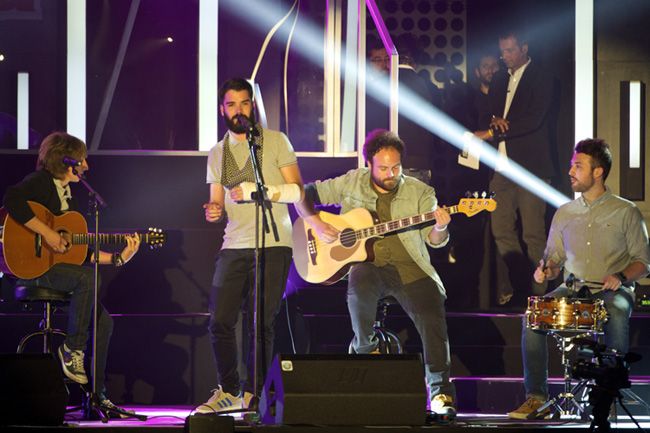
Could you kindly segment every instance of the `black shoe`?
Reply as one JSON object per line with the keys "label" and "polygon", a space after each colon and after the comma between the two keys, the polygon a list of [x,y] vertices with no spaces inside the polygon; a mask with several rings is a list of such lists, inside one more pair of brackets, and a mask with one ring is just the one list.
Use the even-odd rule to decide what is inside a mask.
{"label": "black shoe", "polygon": [[117,406],[104,396],[100,396],[98,399],[99,403],[99,409],[104,412],[107,417],[113,419],[123,419],[130,418],[135,416],[135,411],[125,409]]}

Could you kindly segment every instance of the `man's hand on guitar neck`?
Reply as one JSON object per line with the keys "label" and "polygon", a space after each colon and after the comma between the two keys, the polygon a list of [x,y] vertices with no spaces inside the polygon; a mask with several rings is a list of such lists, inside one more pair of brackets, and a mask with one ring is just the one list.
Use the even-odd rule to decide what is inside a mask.
{"label": "man's hand on guitar neck", "polygon": [[327,243],[331,243],[338,240],[340,231],[330,224],[322,220],[319,215],[315,214],[303,218],[316,232],[319,239]]}
{"label": "man's hand on guitar neck", "polygon": [[135,255],[139,248],[141,243],[141,238],[138,232],[131,235],[126,235],[125,238],[127,244],[120,254],[124,264],[130,261],[131,258]]}
{"label": "man's hand on guitar neck", "polygon": [[442,243],[446,239],[449,234],[447,228],[448,225],[451,221],[451,217],[449,213],[444,207],[439,207],[434,210],[434,216],[436,223],[433,230],[432,229],[429,235],[429,239],[433,245],[437,245]]}

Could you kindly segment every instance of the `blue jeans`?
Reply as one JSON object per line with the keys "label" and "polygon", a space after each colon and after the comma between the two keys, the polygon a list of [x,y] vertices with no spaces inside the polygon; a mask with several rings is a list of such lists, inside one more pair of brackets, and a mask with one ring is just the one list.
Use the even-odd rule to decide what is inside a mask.
{"label": "blue jeans", "polygon": [[[254,330],[253,324],[254,316],[254,280],[255,262],[253,249],[224,249],[219,252],[213,277],[209,310],[210,314],[209,330],[220,383],[224,391],[237,396],[241,389],[238,367],[239,351],[237,346],[235,329],[240,311],[243,309],[247,323],[249,350],[246,364],[248,373],[244,391],[253,392],[253,364],[255,354],[252,348],[254,341],[252,337]],[[279,309],[285,289],[291,258],[291,249],[287,247],[269,247],[264,250],[264,287],[263,312],[265,355],[264,359],[267,369],[270,364],[273,352],[274,330],[275,319]],[[265,371],[259,367],[257,384],[259,393],[264,383]]]}
{"label": "blue jeans", "polygon": [[[545,332],[527,329],[524,316],[522,335],[522,352],[524,368],[524,383],[527,396],[544,400],[548,399],[548,387],[547,383],[548,371],[548,355],[547,336]],[[631,289],[623,287],[617,291],[605,290],[590,295],[594,299],[602,299],[608,315],[608,319],[604,325],[604,343],[609,349],[613,349],[626,354],[629,346],[629,319],[631,315],[634,302],[634,294]],[[569,296],[569,290],[566,286],[562,285],[545,296],[557,298]]]}
{"label": "blue jeans", "polygon": [[455,388],[450,382],[450,354],[444,305],[445,299],[432,279],[424,278],[408,284],[403,284],[395,267],[390,265],[378,267],[370,263],[362,263],[353,266],[349,278],[347,296],[347,300],[354,336],[352,346],[356,353],[369,353],[376,349],[378,342],[375,337],[373,325],[375,320],[378,300],[387,296],[394,296],[414,324],[420,336],[423,346],[426,382],[431,397],[441,393],[455,397]]}
{"label": "blue jeans", "polygon": [[[89,335],[89,329],[92,324],[94,277],[94,269],[91,267],[60,263],[55,265],[47,272],[38,278],[29,280],[18,280],[18,284],[31,285],[39,285],[63,292],[71,293],[70,304],[68,308],[68,319],[65,343],[68,349],[86,351]],[[109,343],[113,330],[113,319],[103,305],[100,302],[98,312],[98,326],[96,340],[97,344],[96,377],[96,391],[100,394],[105,393],[105,371],[107,360]]]}

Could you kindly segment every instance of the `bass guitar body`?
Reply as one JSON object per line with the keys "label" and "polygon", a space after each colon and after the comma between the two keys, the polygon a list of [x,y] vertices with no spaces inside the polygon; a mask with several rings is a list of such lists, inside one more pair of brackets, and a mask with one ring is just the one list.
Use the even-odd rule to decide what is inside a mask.
{"label": "bass guitar body", "polygon": [[296,220],[293,227],[293,239],[294,263],[299,274],[305,281],[312,283],[332,284],[344,277],[352,264],[367,261],[373,259],[372,245],[375,239],[371,238],[360,239],[355,234],[357,230],[372,226],[378,222],[378,218],[369,211],[363,208],[358,208],[341,215],[332,214],[327,212],[319,212],[320,216],[323,221],[332,225],[340,231],[339,239],[331,243],[327,243],[319,239],[317,233],[301,217]]}

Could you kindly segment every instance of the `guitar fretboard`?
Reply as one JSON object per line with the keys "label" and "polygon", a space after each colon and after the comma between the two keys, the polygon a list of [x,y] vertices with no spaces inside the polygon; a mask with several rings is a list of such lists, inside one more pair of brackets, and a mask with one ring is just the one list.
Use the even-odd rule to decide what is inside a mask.
{"label": "guitar fretboard", "polygon": [[[435,221],[434,212],[432,211],[421,214],[380,223],[367,228],[357,230],[354,232],[357,239],[364,239],[383,235],[420,224]],[[445,208],[450,215],[454,214],[458,212],[458,205],[456,205]]]}
{"label": "guitar fretboard", "polygon": [[[120,244],[126,242],[125,238],[127,234],[119,233],[99,233],[99,244]],[[77,233],[72,235],[72,245],[91,245],[95,243],[95,233]],[[148,234],[140,234],[143,242],[148,243]]]}

